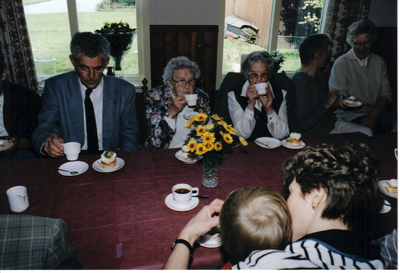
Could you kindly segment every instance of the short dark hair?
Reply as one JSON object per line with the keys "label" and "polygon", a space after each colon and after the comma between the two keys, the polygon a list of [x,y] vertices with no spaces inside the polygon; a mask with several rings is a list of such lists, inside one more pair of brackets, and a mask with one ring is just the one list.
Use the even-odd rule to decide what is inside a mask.
{"label": "short dark hair", "polygon": [[325,34],[314,34],[316,35],[311,35],[306,38],[301,44],[299,48],[299,52],[301,61],[301,64],[305,65],[309,65],[315,58],[315,56],[317,53],[321,55],[325,49],[329,47],[331,41],[329,36]]}
{"label": "short dark hair", "polygon": [[250,69],[253,63],[260,61],[263,63],[267,64],[268,74],[269,74],[269,78],[271,78],[275,71],[274,70],[274,60],[273,58],[268,52],[264,51],[257,51],[250,53],[245,59],[241,65],[241,70],[243,75],[247,80],[248,76],[248,72]]}
{"label": "short dark hair", "polygon": [[324,144],[307,147],[295,156],[286,160],[283,166],[285,175],[284,181],[286,190],[288,190],[289,186],[295,178],[301,189],[303,195],[310,193],[315,189],[324,189],[327,194],[326,204],[321,218],[332,219],[341,219],[344,224],[347,224],[350,230],[356,230],[368,232],[376,232],[376,220],[380,214],[380,210],[383,205],[383,200],[377,185],[377,179],[379,175],[379,167],[380,163],[378,159],[370,154],[368,146],[364,143],[352,142],[347,142],[338,145]]}
{"label": "short dark hair", "polygon": [[261,187],[252,186],[236,190],[229,194],[221,209],[220,216],[220,230],[222,242],[225,249],[229,255],[229,261],[233,264],[243,261],[252,251],[262,249],[283,249],[291,242],[292,230],[292,221],[287,203],[282,196],[275,192]]}
{"label": "short dark hair", "polygon": [[82,54],[90,58],[93,58],[99,55],[103,56],[102,57],[102,62],[105,67],[109,58],[110,49],[110,45],[108,41],[100,34],[89,32],[78,32],[73,35],[70,45],[70,48],[72,57],[75,62],[79,62],[79,55]]}

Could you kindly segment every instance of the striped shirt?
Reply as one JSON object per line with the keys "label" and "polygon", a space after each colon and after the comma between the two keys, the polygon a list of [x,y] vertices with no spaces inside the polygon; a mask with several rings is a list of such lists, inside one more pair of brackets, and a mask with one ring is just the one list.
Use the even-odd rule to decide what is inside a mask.
{"label": "striped shirt", "polygon": [[352,270],[357,269],[384,269],[383,263],[379,259],[371,260],[354,255],[344,253],[334,248],[329,245],[315,239],[304,239],[288,245],[284,250],[262,250],[254,251],[248,256],[244,262],[240,262],[232,267],[232,269],[338,269],[336,270],[348,269]]}

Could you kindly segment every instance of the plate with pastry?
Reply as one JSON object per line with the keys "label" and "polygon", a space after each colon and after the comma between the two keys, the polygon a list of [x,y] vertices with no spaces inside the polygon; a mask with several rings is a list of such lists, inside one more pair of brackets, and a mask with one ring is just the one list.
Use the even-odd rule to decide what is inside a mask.
{"label": "plate with pastry", "polygon": [[282,146],[283,146],[290,149],[301,149],[305,147],[305,143],[302,141],[301,140],[301,134],[299,133],[294,132],[289,134],[291,135],[286,139],[281,141]]}
{"label": "plate with pastry", "polygon": [[178,150],[180,151],[176,152],[175,157],[179,160],[185,163],[186,164],[194,164],[199,160],[202,158],[202,157],[192,153],[188,152],[184,152],[183,150]]}
{"label": "plate with pastry", "polygon": [[101,158],[97,160],[92,164],[92,168],[96,171],[104,173],[108,173],[117,171],[121,169],[125,164],[124,160],[116,156],[116,153],[112,151],[105,151],[101,154]]}
{"label": "plate with pastry", "polygon": [[281,141],[280,141],[277,139],[269,137],[260,137],[255,140],[255,143],[259,146],[266,149],[273,149],[278,147],[281,146]]}
{"label": "plate with pastry", "polygon": [[398,182],[397,179],[391,179],[389,180],[381,180],[378,182],[378,186],[381,192],[386,195],[393,198],[397,199],[398,194],[397,193],[397,186]]}
{"label": "plate with pastry", "polygon": [[358,102],[354,96],[351,96],[346,99],[342,101],[345,106],[353,108],[359,107],[363,104],[359,101]]}
{"label": "plate with pastry", "polygon": [[0,140],[0,151],[4,151],[10,149],[14,144],[12,142],[8,142],[8,140]]}

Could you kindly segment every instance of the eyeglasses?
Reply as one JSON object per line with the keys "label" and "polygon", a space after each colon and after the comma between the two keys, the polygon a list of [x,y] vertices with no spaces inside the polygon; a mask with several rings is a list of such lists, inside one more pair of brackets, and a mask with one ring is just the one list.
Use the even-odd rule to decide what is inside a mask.
{"label": "eyeglasses", "polygon": [[260,74],[253,72],[252,73],[248,73],[248,77],[251,79],[257,79],[260,75],[262,79],[268,79],[268,74],[269,76],[268,72],[264,72]]}
{"label": "eyeglasses", "polygon": [[355,47],[356,45],[357,47],[362,45],[367,46],[368,46],[373,42],[369,41],[364,41],[366,42],[355,42],[353,43]]}
{"label": "eyeglasses", "polygon": [[189,84],[189,86],[194,86],[195,84],[195,79],[185,80],[184,79],[176,81],[177,80],[172,79],[170,79],[174,82],[178,84],[178,86],[183,87],[187,85],[185,84]]}

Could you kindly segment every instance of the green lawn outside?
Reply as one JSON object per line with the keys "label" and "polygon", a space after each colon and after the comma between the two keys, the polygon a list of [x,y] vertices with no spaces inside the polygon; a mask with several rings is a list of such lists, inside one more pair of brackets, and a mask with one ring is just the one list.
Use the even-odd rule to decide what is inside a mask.
{"label": "green lawn outside", "polygon": [[[56,57],[57,73],[62,73],[73,69],[72,65],[69,60],[70,51],[69,46],[71,38],[67,13],[52,13],[48,14],[27,14],[26,16],[28,27],[34,58]],[[129,12],[82,12],[78,13],[79,31],[93,31],[102,27],[105,22],[128,22],[130,26],[136,28],[136,10]],[[122,62],[123,74],[138,74],[137,58],[137,39],[135,37],[131,48],[126,56],[125,55]],[[112,59],[110,65],[114,64]]]}
{"label": "green lawn outside", "polygon": [[27,5],[39,3],[44,2],[51,1],[49,0],[23,0],[23,5]]}

